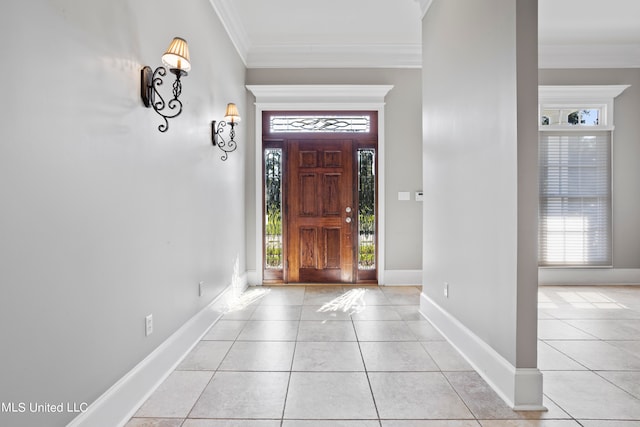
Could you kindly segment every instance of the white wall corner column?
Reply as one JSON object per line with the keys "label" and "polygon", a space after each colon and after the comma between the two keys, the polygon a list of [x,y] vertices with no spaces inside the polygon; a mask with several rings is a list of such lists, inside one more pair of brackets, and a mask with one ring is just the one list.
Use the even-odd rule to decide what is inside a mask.
{"label": "white wall corner column", "polygon": [[423,187],[425,203],[423,207],[423,292],[421,296],[421,311],[500,396],[515,410],[543,410],[543,377],[537,366],[537,205],[538,200],[537,165],[537,1],[525,0],[450,1],[432,0],[423,21]]}
{"label": "white wall corner column", "polygon": [[378,119],[378,200],[378,243],[379,247],[378,260],[378,284],[384,284],[385,246],[385,232],[384,155],[385,125],[384,116],[385,96],[394,87],[390,85],[246,85],[247,89],[255,96],[255,121],[256,149],[255,168],[256,172],[256,237],[256,270],[250,279],[256,280],[250,285],[261,285],[263,280],[263,248],[262,241],[263,231],[262,204],[263,200],[262,183],[262,116],[264,111],[329,111],[333,110],[350,111],[378,111]]}

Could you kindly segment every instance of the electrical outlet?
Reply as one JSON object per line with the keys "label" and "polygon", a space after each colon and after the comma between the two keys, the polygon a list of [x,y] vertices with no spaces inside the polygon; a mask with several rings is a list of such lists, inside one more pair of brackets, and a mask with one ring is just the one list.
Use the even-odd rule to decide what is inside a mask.
{"label": "electrical outlet", "polygon": [[201,297],[203,296],[203,292],[204,282],[202,281],[199,282],[198,291],[198,296]]}
{"label": "electrical outlet", "polygon": [[153,316],[154,315],[150,314],[145,317],[145,336],[148,336],[152,334],[153,332]]}
{"label": "electrical outlet", "polygon": [[444,282],[444,295],[447,299],[449,296],[449,286],[448,282]]}

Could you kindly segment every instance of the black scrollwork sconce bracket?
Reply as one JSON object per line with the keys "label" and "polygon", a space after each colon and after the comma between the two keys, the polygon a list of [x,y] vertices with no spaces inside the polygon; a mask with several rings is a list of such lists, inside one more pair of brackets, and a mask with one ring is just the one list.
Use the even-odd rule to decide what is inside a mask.
{"label": "black scrollwork sconce bracket", "polygon": [[173,84],[173,98],[166,102],[158,90],[163,83],[162,77],[166,76],[166,69],[163,67],[157,67],[154,72],[149,66],[144,66],[141,71],[141,96],[144,106],[148,108],[152,108],[163,118],[164,122],[157,127],[160,132],[166,132],[169,126],[168,119],[174,118],[181,114],[183,106],[182,102],[178,99],[182,91],[181,77],[186,76],[187,72],[183,70],[174,68],[168,70],[177,77]]}
{"label": "black scrollwork sconce bracket", "polygon": [[[234,128],[236,124],[233,121],[228,123],[224,121],[217,122],[215,120],[211,122],[212,141],[212,145],[216,146],[222,150],[224,154],[220,157],[224,161],[226,161],[228,157],[228,153],[235,151],[237,148],[237,144],[234,140],[235,136],[235,132]],[[229,132],[228,140],[225,140],[223,136],[224,129],[228,124],[231,128]]]}

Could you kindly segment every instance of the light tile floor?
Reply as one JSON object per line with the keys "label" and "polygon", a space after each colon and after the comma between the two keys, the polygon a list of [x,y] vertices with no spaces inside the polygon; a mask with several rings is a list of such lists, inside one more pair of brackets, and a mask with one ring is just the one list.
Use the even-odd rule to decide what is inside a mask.
{"label": "light tile floor", "polygon": [[[269,292],[249,306],[228,313],[210,329],[203,339],[135,414],[126,427],[574,427],[640,427],[640,287],[540,287],[539,296],[539,367],[544,373],[545,412],[513,412],[469,365],[419,313],[419,287],[350,287],[288,286],[267,288]],[[351,306],[345,313],[339,303]],[[322,306],[333,301],[332,307]]]}

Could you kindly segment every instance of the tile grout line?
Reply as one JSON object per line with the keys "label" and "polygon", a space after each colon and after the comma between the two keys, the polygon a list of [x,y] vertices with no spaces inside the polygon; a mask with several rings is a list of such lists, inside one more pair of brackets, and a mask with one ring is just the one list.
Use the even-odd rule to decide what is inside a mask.
{"label": "tile grout line", "polygon": [[589,372],[591,372],[604,380],[615,387],[619,389],[634,399],[640,401],[640,398],[639,398],[630,392],[626,390],[620,386],[616,384],[607,378],[602,376],[599,372],[638,372],[637,370],[619,371],[610,370],[602,371],[589,370]]}
{"label": "tile grout line", "polygon": [[[285,395],[280,422],[280,427],[283,427],[285,420],[285,414],[291,381],[292,376],[293,372],[293,366],[295,358],[297,347],[301,323],[302,313],[304,305],[301,305],[300,313],[297,322],[298,322],[296,331],[296,335],[294,341],[294,347],[291,359],[290,367],[286,390],[285,391]],[[304,296],[306,293],[306,286],[303,295],[303,304],[304,302]]]}
{"label": "tile grout line", "polygon": [[543,393],[544,398],[545,397],[555,405],[568,416],[570,420],[574,421],[581,426],[584,427],[582,423],[561,406],[560,405],[560,404],[547,395]]}
{"label": "tile grout line", "polygon": [[364,358],[360,344],[360,340],[358,336],[357,330],[353,316],[350,316],[351,323],[353,328],[356,339],[356,341],[360,355],[363,365],[364,371],[372,398],[377,417],[378,424],[382,427],[382,422],[379,411],[374,392],[372,387],[368,369]]}
{"label": "tile grout line", "polygon": [[[234,339],[232,343],[225,354],[220,360],[210,379],[202,390],[184,419],[182,424],[184,424],[188,418],[189,419],[191,414],[198,403],[202,397],[205,391],[212,383],[218,372],[221,365],[230,352],[233,347],[237,341],[238,337],[247,325],[248,321],[245,321],[245,323]],[[224,313],[223,316],[215,323],[210,327],[208,331],[210,331],[218,322],[224,318]],[[216,342],[226,342],[226,340],[213,340]],[[203,339],[201,338],[197,345],[203,342]],[[203,370],[195,370],[198,371],[205,371]],[[174,372],[178,369],[176,368]]]}
{"label": "tile grout line", "polygon": [[469,406],[462,396],[461,396],[459,392],[454,386],[447,375],[445,375],[445,371],[440,370],[439,372],[440,374],[445,380],[451,389],[458,397],[463,404],[474,418],[474,419],[477,423],[481,425],[480,419],[478,417],[474,412]]}
{"label": "tile grout line", "polygon": [[[570,356],[561,350],[557,348],[548,342],[547,341],[549,340],[539,340],[548,346],[562,355],[568,358],[568,359],[585,368],[584,371],[590,371],[591,369],[587,366]],[[574,341],[572,340],[550,340],[553,341]],[[572,371],[583,371],[581,370],[569,370]],[[565,370],[560,370],[563,371],[567,371]],[[540,369],[539,366],[538,369]]]}

